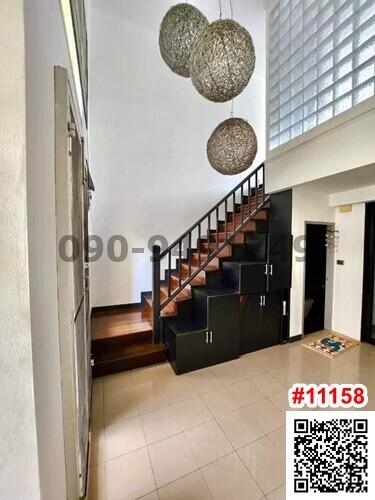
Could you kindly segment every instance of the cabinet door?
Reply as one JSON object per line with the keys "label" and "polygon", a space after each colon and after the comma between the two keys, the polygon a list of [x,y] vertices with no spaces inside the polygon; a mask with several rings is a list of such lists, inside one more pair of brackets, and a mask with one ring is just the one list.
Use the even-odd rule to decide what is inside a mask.
{"label": "cabinet door", "polygon": [[265,262],[261,263],[245,263],[241,264],[240,268],[239,283],[239,289],[241,294],[249,294],[266,293],[267,289],[267,281],[266,266]]}
{"label": "cabinet door", "polygon": [[208,329],[210,333],[210,339],[212,339],[212,344],[215,348],[215,355],[217,355],[217,363],[239,358],[239,328],[240,306],[240,296],[236,294],[231,295],[208,297]]}
{"label": "cabinet door", "polygon": [[204,330],[200,331],[190,332],[177,335],[177,347],[175,365],[175,370],[177,374],[181,374],[206,367],[216,364],[217,354],[217,345],[209,342],[210,338],[208,331]]}
{"label": "cabinet door", "polygon": [[262,310],[262,334],[260,342],[260,348],[270,347],[279,344],[281,340],[282,311],[281,293],[279,292],[272,293],[269,293],[265,296],[264,303]]}
{"label": "cabinet door", "polygon": [[269,269],[268,278],[268,291],[274,291],[291,288],[291,273],[292,251],[293,240],[291,235],[277,235],[273,234],[269,235],[268,250]]}
{"label": "cabinet door", "polygon": [[262,328],[262,299],[263,295],[255,294],[244,296],[241,306],[240,323],[240,353],[243,354],[254,351],[261,348]]}

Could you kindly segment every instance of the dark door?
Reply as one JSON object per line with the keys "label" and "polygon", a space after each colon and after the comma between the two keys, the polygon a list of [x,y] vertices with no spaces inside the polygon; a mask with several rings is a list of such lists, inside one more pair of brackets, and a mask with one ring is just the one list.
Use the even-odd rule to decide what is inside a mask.
{"label": "dark door", "polygon": [[268,251],[268,260],[269,264],[268,275],[268,289],[270,292],[285,289],[291,288],[291,270],[292,248],[292,236],[289,234],[269,234]]}
{"label": "dark door", "polygon": [[365,240],[364,273],[363,305],[362,322],[362,340],[375,344],[375,203],[366,204]]}
{"label": "dark door", "polygon": [[201,330],[177,335],[177,345],[176,370],[178,374],[184,373],[210,366],[217,363],[218,352],[217,345],[213,343],[210,343],[210,336],[207,330]]}
{"label": "dark door", "polygon": [[327,254],[326,239],[327,226],[320,224],[306,224],[306,242],[305,265],[305,293],[304,316],[304,334],[315,332],[324,329],[325,309],[326,268],[326,258]]}
{"label": "dark door", "polygon": [[268,293],[263,300],[264,305],[262,309],[262,336],[260,340],[261,344],[260,348],[270,347],[279,344],[281,340],[281,323],[282,319],[281,300],[281,292],[276,292],[272,293]]}
{"label": "dark door", "polygon": [[225,295],[223,296],[214,296],[208,298],[208,328],[210,336],[210,341],[215,349],[215,355],[217,355],[217,363],[218,363],[238,358],[239,354],[239,328],[240,306],[240,299],[239,295]]}
{"label": "dark door", "polygon": [[243,354],[251,352],[260,349],[260,340],[262,336],[262,307],[264,295],[253,294],[249,295],[243,296],[241,307],[240,324],[240,353]]}

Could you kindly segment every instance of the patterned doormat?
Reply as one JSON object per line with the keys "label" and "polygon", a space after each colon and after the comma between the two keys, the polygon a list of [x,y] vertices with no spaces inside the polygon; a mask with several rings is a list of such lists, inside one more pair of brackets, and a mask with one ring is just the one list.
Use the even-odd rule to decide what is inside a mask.
{"label": "patterned doormat", "polygon": [[320,338],[308,343],[303,345],[308,348],[326,356],[332,359],[336,356],[341,353],[346,352],[350,349],[355,347],[359,345],[359,342],[356,341],[347,337],[335,334],[327,334]]}

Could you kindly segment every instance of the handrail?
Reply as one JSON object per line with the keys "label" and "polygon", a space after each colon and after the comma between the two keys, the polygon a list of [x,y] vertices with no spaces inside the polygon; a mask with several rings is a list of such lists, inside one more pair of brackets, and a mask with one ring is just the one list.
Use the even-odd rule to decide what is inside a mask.
{"label": "handrail", "polygon": [[[153,310],[154,342],[160,342],[160,316],[163,309],[184,290],[229,243],[250,223],[270,199],[265,194],[264,164],[261,164],[238,184],[178,238],[162,252],[159,245],[153,246],[153,285],[152,290]],[[160,296],[160,278],[161,262],[164,257],[168,257],[165,273],[167,285],[167,298],[161,303]],[[202,226],[206,222],[207,234],[207,253],[203,262],[201,244],[206,241],[202,237]],[[192,240],[194,232],[197,232],[197,262],[192,263]],[[178,247],[178,256],[176,268],[172,268],[172,251]],[[222,222],[219,218],[219,209],[223,206],[226,219]],[[182,264],[187,260],[188,271],[182,277]],[[188,236],[186,259],[183,253],[183,243]],[[173,291],[171,286],[172,276],[178,281]],[[216,215],[216,229],[211,224]],[[235,198],[240,192],[240,204]],[[233,221],[228,221],[228,216],[231,212]],[[262,173],[262,182],[259,182],[259,173]],[[225,229],[219,230],[221,224],[225,224]],[[228,205],[232,205],[232,212],[228,211]],[[219,232],[224,233],[222,242]],[[216,241],[211,239],[216,233]],[[244,199],[247,191],[247,198],[246,203]],[[213,244],[216,248],[210,251]],[[253,203],[255,208],[251,211]]]}
{"label": "handrail", "polygon": [[[201,267],[196,270],[191,276],[184,281],[184,288],[206,267],[225,247],[229,243],[238,235],[241,231],[257,214],[262,208],[266,205],[270,198],[270,196],[266,196],[264,200],[251,214],[248,218],[244,220],[241,224],[217,249],[213,252],[209,256],[204,262]],[[181,291],[178,287],[170,296],[169,298],[165,300],[162,304],[162,308],[166,307]]]}
{"label": "handrail", "polygon": [[[223,203],[227,200],[243,185],[260,170],[265,168],[263,162],[238,184],[226,195],[204,215],[195,223],[170,245],[160,254],[160,259],[166,256],[170,250],[171,250],[182,240],[191,232],[201,223]],[[263,185],[264,183],[264,177],[263,179]]]}

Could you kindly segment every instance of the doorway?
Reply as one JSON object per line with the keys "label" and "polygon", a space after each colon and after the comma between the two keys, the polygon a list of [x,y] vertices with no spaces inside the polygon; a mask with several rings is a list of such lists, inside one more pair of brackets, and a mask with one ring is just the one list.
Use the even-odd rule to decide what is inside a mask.
{"label": "doorway", "polygon": [[318,331],[323,330],[325,326],[326,279],[327,267],[327,249],[326,244],[327,224],[322,224],[306,223],[306,230],[305,267],[305,289],[304,312],[304,334],[312,333]]}
{"label": "doorway", "polygon": [[365,231],[365,243],[364,266],[363,304],[362,321],[362,340],[370,343],[375,344],[375,203],[368,203],[366,206]]}

